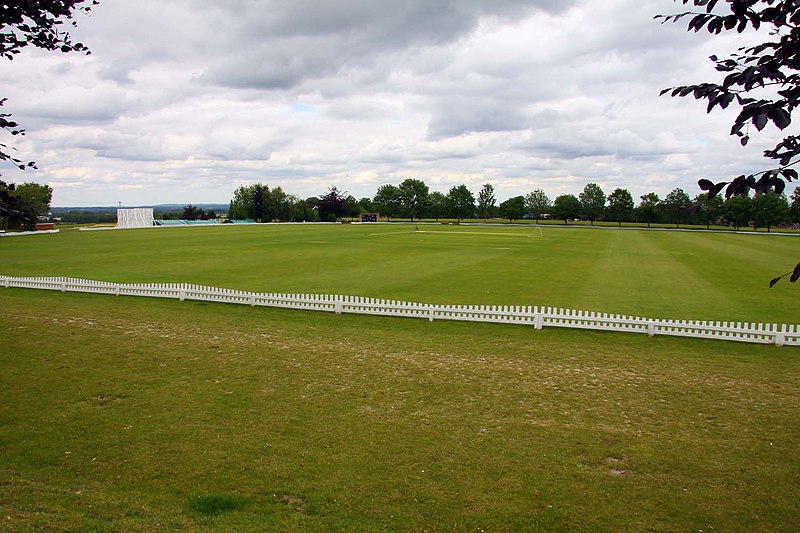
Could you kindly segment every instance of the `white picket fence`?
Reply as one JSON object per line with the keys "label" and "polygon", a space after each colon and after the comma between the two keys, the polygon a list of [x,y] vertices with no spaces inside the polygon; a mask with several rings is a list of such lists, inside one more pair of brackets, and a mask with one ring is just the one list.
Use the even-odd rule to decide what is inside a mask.
{"label": "white picket fence", "polygon": [[0,276],[0,286],[6,287],[106,294],[121,296],[138,296],[155,297],[320,311],[428,319],[500,323],[528,325],[541,330],[544,326],[610,331],[614,331],[713,339],[785,346],[800,346],[800,325],[676,320],[637,317],[537,306],[486,306],[440,305],[338,295],[258,293],[188,284],[122,284],[62,277],[16,277]]}

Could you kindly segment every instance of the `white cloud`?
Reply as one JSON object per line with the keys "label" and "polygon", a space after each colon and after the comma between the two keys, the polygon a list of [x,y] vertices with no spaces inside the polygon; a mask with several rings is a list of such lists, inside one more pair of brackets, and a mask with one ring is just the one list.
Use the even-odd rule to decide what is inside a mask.
{"label": "white cloud", "polygon": [[763,167],[761,149],[779,136],[774,132],[763,134],[744,150],[728,134],[731,112],[706,115],[703,103],[657,96],[662,87],[708,80],[715,75],[707,55],[732,51],[750,37],[686,33],[684,25],[660,25],[652,16],[681,7],[670,1],[609,0],[605,2],[530,0],[436,2],[403,0],[389,4],[376,0],[278,2],[269,0],[140,0],[136,2],[103,2],[90,17],[79,16],[75,36],[93,49],[90,57],[28,51],[0,71],[0,81],[11,101],[6,106],[29,131],[16,145],[24,159],[36,159],[41,170],[22,175],[2,168],[7,179],[51,182],[55,205],[227,202],[237,185],[262,181],[302,196],[316,195],[334,184],[358,197],[374,195],[378,186],[411,176],[425,179],[432,189],[445,191],[462,182],[476,189],[489,180],[504,198],[542,187],[549,195],[580,191],[588,181],[629,189],[635,197],[653,189],[663,195],[678,185],[694,195],[698,177],[721,179]]}

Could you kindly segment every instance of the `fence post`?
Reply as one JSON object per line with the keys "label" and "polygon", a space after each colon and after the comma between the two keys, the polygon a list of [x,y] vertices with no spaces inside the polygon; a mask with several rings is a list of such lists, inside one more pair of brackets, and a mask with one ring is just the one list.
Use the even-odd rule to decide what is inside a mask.
{"label": "fence post", "polygon": [[3,276],[3,283],[5,288],[8,288],[9,286],[9,279],[7,276]]}
{"label": "fence post", "polygon": [[115,287],[115,296],[119,296],[121,291],[121,288],[120,284],[116,284]]}
{"label": "fence post", "polygon": [[656,331],[655,324],[655,320],[653,319],[648,319],[648,336],[652,337],[655,336]]}
{"label": "fence post", "polygon": [[537,310],[535,314],[534,324],[534,328],[537,330],[542,330],[543,328],[543,314],[542,312]]}
{"label": "fence post", "polygon": [[186,290],[184,289],[179,289],[179,297],[180,301],[184,301],[186,298]]}
{"label": "fence post", "polygon": [[775,332],[774,341],[775,345],[780,347],[784,346],[785,342],[786,324],[782,324],[779,331],[777,325],[774,326]]}
{"label": "fence post", "polygon": [[428,310],[428,317],[430,322],[433,322],[434,320],[434,307],[432,306],[430,306]]}
{"label": "fence post", "polygon": [[256,303],[254,294],[250,294],[248,299],[250,306],[255,306]]}
{"label": "fence post", "polygon": [[342,305],[341,296],[337,295],[333,298],[335,298],[335,314],[342,314]]}

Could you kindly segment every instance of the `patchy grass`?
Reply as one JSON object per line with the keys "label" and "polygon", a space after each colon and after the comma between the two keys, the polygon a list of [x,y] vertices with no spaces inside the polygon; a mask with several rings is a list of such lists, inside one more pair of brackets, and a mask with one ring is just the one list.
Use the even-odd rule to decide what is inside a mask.
{"label": "patchy grass", "polygon": [[707,341],[504,326],[345,316],[186,302],[0,289],[0,366],[0,528],[6,531],[314,530],[545,531],[649,530],[779,531],[792,529],[799,519],[800,361],[795,350]]}

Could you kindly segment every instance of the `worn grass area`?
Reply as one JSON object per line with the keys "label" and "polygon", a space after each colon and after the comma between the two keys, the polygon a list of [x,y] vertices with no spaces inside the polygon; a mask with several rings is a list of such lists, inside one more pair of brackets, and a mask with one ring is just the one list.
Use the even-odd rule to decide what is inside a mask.
{"label": "worn grass area", "polygon": [[399,531],[789,531],[800,520],[800,359],[796,350],[707,341],[504,326],[334,315],[185,302],[0,289],[0,529],[5,531],[322,530]]}
{"label": "worn grass area", "polygon": [[796,288],[786,281],[769,290],[768,280],[792,268],[800,254],[800,237],[786,236],[544,227],[462,226],[422,225],[419,233],[409,225],[263,225],[241,227],[226,226],[90,232],[65,231],[60,234],[0,240],[1,275],[61,275],[119,282],[187,282],[267,292],[333,293],[447,304],[541,305],[660,318],[790,323],[800,323],[800,311],[796,303]]}

